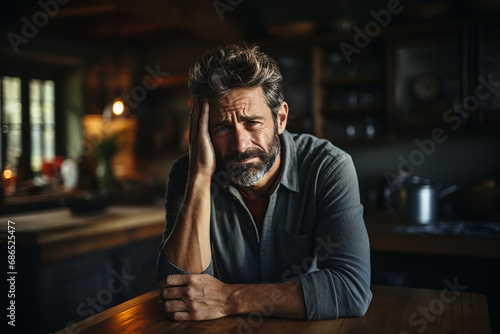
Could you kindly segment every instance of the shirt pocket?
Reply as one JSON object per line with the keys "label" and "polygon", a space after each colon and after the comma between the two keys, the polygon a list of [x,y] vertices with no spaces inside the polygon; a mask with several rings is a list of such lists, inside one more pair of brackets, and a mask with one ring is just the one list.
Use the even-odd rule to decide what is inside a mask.
{"label": "shirt pocket", "polygon": [[280,263],[280,268],[282,272],[283,281],[293,280],[307,273],[316,268],[316,259],[314,255],[314,232],[297,235],[284,230],[279,230],[279,256],[278,263]]}

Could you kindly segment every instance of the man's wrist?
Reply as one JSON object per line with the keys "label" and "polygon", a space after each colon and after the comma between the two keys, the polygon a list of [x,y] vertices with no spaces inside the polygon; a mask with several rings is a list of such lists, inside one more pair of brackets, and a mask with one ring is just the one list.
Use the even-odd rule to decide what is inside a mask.
{"label": "man's wrist", "polygon": [[215,171],[215,165],[213,166],[205,165],[198,162],[199,163],[193,162],[192,164],[190,160],[188,171],[188,180],[192,179],[196,179],[211,180],[212,176]]}
{"label": "man's wrist", "polygon": [[189,173],[188,177],[187,186],[187,190],[191,192],[195,191],[197,193],[202,193],[206,191],[210,192],[211,179],[211,175],[210,175],[203,173]]}
{"label": "man's wrist", "polygon": [[235,315],[250,314],[256,312],[261,313],[267,316],[273,315],[287,317],[302,319],[306,319],[307,317],[303,293],[299,281],[271,284],[247,284],[229,285],[230,290],[226,298],[228,306],[227,311],[227,315]]}
{"label": "man's wrist", "polygon": [[249,313],[249,309],[246,305],[246,299],[243,292],[245,286],[238,284],[228,284],[228,290],[229,292],[227,296],[227,303],[228,307],[227,311],[227,315],[237,315]]}
{"label": "man's wrist", "polygon": [[188,174],[188,184],[195,185],[203,185],[210,184],[213,173],[203,172],[194,172],[190,170]]}

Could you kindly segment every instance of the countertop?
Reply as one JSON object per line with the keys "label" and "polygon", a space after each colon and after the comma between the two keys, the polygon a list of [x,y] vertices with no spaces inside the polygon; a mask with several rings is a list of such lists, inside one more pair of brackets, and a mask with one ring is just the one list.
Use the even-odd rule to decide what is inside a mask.
{"label": "countertop", "polygon": [[38,247],[40,251],[40,261],[45,262],[70,257],[88,252],[121,245],[154,237],[162,237],[165,221],[165,212],[162,206],[110,206],[103,213],[92,215],[74,216],[66,207],[35,212],[0,215],[0,240],[5,240],[7,236],[7,220],[14,221],[16,246],[31,246]]}
{"label": "countertop", "polygon": [[371,251],[375,251],[399,253],[430,254],[443,255],[500,258],[500,222],[443,221],[425,225],[416,225],[399,221],[396,217],[387,215],[366,215],[365,220],[370,240]]}

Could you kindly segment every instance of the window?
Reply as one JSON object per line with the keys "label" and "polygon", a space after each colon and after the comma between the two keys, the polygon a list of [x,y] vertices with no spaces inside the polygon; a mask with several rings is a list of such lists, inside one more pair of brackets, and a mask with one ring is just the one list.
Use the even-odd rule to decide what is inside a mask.
{"label": "window", "polygon": [[0,113],[1,133],[0,137],[2,168],[8,166],[14,170],[20,168],[19,161],[21,155],[29,156],[31,172],[41,173],[43,161],[52,161],[55,156],[55,85],[53,80],[28,79],[12,76],[2,76],[0,82]]}

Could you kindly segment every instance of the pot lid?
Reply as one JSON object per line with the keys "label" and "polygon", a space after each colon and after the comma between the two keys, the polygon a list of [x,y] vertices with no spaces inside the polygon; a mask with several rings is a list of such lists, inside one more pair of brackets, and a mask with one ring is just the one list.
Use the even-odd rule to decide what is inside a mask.
{"label": "pot lid", "polygon": [[413,176],[405,180],[405,186],[411,188],[433,188],[437,189],[441,188],[441,183],[432,181],[431,179],[415,176]]}

